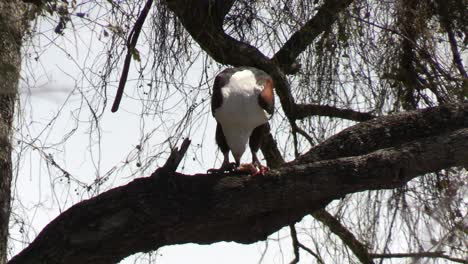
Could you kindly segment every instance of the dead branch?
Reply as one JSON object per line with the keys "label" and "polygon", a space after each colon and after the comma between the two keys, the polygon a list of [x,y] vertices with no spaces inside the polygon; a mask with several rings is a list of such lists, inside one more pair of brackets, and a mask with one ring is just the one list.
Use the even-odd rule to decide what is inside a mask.
{"label": "dead branch", "polygon": [[118,110],[123,94],[128,75],[128,73],[132,56],[135,56],[136,52],[137,52],[135,48],[143,25],[150,10],[153,0],[148,0],[145,5],[140,14],[134,26],[129,35],[127,42],[127,53],[124,62],[124,64],[116,95],[114,101],[111,111],[115,112]]}

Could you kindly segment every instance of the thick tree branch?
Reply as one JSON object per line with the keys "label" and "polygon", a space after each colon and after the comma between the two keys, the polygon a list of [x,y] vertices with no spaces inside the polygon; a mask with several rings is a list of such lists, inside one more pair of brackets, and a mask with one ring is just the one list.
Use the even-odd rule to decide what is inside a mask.
{"label": "thick tree branch", "polygon": [[342,109],[335,107],[326,105],[304,104],[296,104],[294,115],[295,119],[301,119],[312,116],[319,116],[336,117],[360,122],[370,120],[376,117],[370,113],[364,113],[356,111],[349,109]]}
{"label": "thick tree branch", "polygon": [[[114,263],[127,256],[137,252],[153,250],[163,246],[190,242],[204,244],[220,241],[234,241],[242,243],[250,243],[261,240],[282,227],[298,221],[307,214],[324,207],[331,201],[347,194],[367,190],[397,188],[419,175],[455,166],[466,166],[468,162],[468,121],[459,126],[449,124],[436,130],[429,122],[435,119],[430,115],[420,115],[421,120],[412,120],[414,112],[402,115],[400,122],[389,122],[397,117],[393,116],[372,120],[366,125],[358,125],[351,128],[346,133],[354,133],[375,141],[379,141],[378,126],[392,134],[384,142],[401,142],[397,145],[373,150],[374,144],[366,152],[361,146],[361,151],[368,154],[317,161],[304,159],[299,163],[289,163],[269,172],[264,177],[240,176],[223,176],[206,174],[188,175],[158,170],[150,177],[137,179],[124,186],[113,189],[89,200],[78,203],[53,220],[26,249],[12,259],[9,263]],[[414,126],[412,130],[405,131],[406,137],[398,140],[394,138],[401,135],[399,128],[404,130],[408,127],[400,127],[406,116],[406,123],[421,122],[427,126]],[[468,120],[468,111],[461,111],[461,119]],[[431,111],[437,115],[437,107]],[[338,140],[339,136],[330,140]],[[347,141],[341,141],[343,146]]]}
{"label": "thick tree branch", "polygon": [[442,133],[456,129],[466,127],[468,123],[468,102],[460,105],[456,104],[444,105],[436,107],[427,108],[422,110],[407,112],[376,119],[358,124],[341,132],[319,145],[315,147],[294,161],[294,163],[309,162],[331,159],[335,159],[340,157],[355,156],[365,154],[375,150],[392,146],[397,146],[405,142],[419,138]]}
{"label": "thick tree branch", "polygon": [[279,64],[283,68],[293,64],[298,56],[322,33],[328,31],[337,18],[339,14],[349,6],[354,0],[326,0],[315,16],[304,25],[301,29],[294,33],[278,52],[274,56],[272,60]]}

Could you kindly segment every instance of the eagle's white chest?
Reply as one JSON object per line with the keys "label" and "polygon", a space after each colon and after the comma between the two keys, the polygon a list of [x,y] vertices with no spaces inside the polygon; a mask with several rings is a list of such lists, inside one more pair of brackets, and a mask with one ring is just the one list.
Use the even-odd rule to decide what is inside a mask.
{"label": "eagle's white chest", "polygon": [[221,124],[226,141],[234,155],[241,156],[245,150],[246,145],[253,130],[258,126],[267,122],[269,117],[268,113],[261,108],[258,101],[259,94],[264,88],[256,83],[256,78],[250,70],[245,70],[234,73],[227,84],[221,89],[222,97],[222,105],[215,111],[214,115],[217,121]]}

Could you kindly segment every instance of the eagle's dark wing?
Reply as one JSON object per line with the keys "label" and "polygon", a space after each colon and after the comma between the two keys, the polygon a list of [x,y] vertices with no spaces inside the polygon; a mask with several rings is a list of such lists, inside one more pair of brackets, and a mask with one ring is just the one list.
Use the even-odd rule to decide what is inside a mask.
{"label": "eagle's dark wing", "polygon": [[211,101],[211,106],[212,114],[214,117],[215,110],[221,106],[223,102],[223,100],[221,90],[229,81],[229,80],[233,73],[233,69],[226,69],[217,75],[215,79],[213,87],[213,91]]}

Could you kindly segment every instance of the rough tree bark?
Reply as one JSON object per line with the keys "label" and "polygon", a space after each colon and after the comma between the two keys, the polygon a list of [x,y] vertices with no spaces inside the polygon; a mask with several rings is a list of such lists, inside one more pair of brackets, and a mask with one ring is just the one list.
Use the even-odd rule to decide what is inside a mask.
{"label": "rough tree bark", "polygon": [[13,130],[12,127],[14,113],[15,101],[18,90],[18,84],[20,75],[21,57],[21,50],[22,39],[26,29],[27,24],[24,15],[26,10],[24,5],[20,1],[0,1],[0,264],[6,262],[7,250],[8,229],[10,212],[11,191],[12,169],[12,163],[11,154],[12,148],[11,139]]}
{"label": "rough tree bark", "polygon": [[[201,174],[185,175],[165,169],[159,169],[149,177],[137,179],[127,184],[75,205],[51,222],[26,249],[12,259],[9,263],[114,263],[129,255],[137,252],[153,250],[163,246],[190,242],[206,244],[222,241],[235,241],[241,243],[250,243],[264,239],[270,234],[285,226],[300,220],[304,216],[327,205],[331,201],[351,193],[369,190],[396,188],[416,177],[426,173],[455,166],[468,166],[468,102],[463,105],[448,105],[375,119],[349,128],[316,147],[295,162],[288,163],[262,177]],[[332,158],[323,155],[322,150],[338,145],[341,151]]]}

